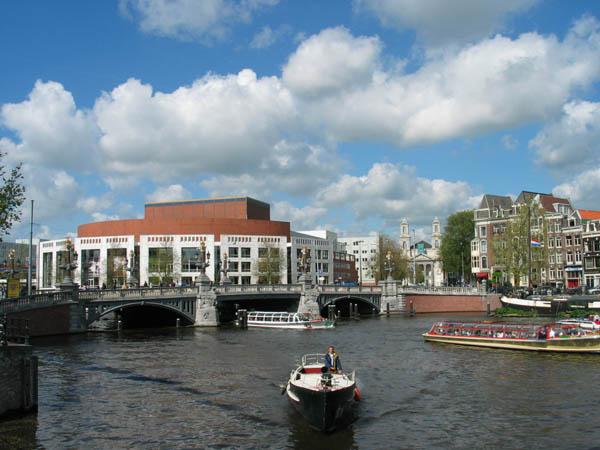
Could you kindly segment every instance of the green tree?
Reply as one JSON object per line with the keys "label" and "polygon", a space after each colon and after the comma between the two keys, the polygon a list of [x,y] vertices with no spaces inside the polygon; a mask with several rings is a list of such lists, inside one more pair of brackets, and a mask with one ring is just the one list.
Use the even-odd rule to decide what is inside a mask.
{"label": "green tree", "polygon": [[400,247],[399,243],[387,234],[379,233],[379,244],[377,253],[371,264],[370,269],[376,281],[384,280],[388,277],[387,266],[387,257],[388,252],[391,252],[393,265],[392,278],[395,280],[402,280],[408,277],[410,273],[408,260],[404,253]]}
{"label": "green tree", "polygon": [[[180,274],[179,270],[181,266],[181,260],[180,255],[178,255],[170,241],[160,243],[160,247],[155,247],[149,248],[148,268],[147,271],[150,284],[169,284],[174,281],[180,279]],[[122,272],[126,274],[126,268],[124,267]]]}
{"label": "green tree", "polygon": [[254,274],[257,276],[259,284],[274,284],[281,283],[282,274],[281,273],[286,271],[286,256],[280,248],[268,243],[258,249],[259,254],[254,267]]}
{"label": "green tree", "polygon": [[440,249],[440,254],[445,272],[453,272],[462,274],[466,279],[470,280],[471,268],[471,260],[470,256],[471,242],[474,238],[474,218],[473,211],[466,210],[455,213],[447,217]]}
{"label": "green tree", "polygon": [[[503,267],[505,272],[509,274],[516,286],[521,285],[521,279],[528,276],[529,268],[530,233],[531,229],[531,237],[542,243],[547,242],[547,229],[544,225],[544,210],[538,205],[523,204],[518,206],[517,213],[508,220],[505,227],[501,227],[501,232],[493,238],[492,242],[496,265]],[[546,244],[541,247],[531,248],[532,284],[541,284],[541,270],[547,268],[548,252]]]}
{"label": "green tree", "polygon": [[[0,187],[0,242],[2,242],[2,235],[4,235],[11,229],[14,222],[19,222],[21,213],[19,209],[25,200],[25,188],[21,183],[23,176],[21,173],[21,164],[10,170],[10,175],[8,175],[4,165],[0,164],[0,177],[2,181]],[[6,155],[0,152],[0,160]]]}

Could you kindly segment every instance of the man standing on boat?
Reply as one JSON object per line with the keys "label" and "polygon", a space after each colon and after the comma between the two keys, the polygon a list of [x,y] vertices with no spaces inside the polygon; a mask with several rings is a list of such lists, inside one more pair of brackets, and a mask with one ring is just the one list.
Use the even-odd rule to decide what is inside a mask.
{"label": "man standing on boat", "polygon": [[329,346],[328,352],[325,356],[325,365],[328,370],[332,373],[342,373],[342,365],[339,356],[335,352],[333,346]]}

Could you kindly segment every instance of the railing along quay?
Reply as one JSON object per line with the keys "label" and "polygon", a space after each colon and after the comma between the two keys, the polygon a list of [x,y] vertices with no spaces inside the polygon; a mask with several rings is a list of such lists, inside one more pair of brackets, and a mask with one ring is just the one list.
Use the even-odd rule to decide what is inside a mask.
{"label": "railing along quay", "polygon": [[290,284],[264,285],[256,284],[254,285],[223,285],[215,286],[215,292],[222,294],[245,293],[270,293],[293,292],[302,292],[302,285],[296,284]]}
{"label": "railing along quay", "polygon": [[52,291],[33,295],[29,297],[8,298],[0,300],[0,313],[12,312],[27,309],[52,305],[59,303],[68,302],[72,300],[72,293],[69,291]]}
{"label": "railing along quay", "polygon": [[24,344],[28,344],[29,340],[29,320],[17,318],[8,318],[6,314],[0,315],[0,345],[5,346],[10,342]]}

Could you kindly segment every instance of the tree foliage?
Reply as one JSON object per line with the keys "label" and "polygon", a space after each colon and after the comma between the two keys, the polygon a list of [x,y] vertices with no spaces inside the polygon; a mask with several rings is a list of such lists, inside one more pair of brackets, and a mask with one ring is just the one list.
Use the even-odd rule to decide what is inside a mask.
{"label": "tree foliage", "polygon": [[[0,191],[0,242],[2,242],[2,236],[6,234],[12,227],[15,222],[19,222],[21,213],[19,209],[25,200],[25,189],[22,183],[23,176],[21,173],[21,165],[19,164],[8,173],[4,165],[0,164],[0,176],[1,180]],[[0,160],[6,155],[0,152]]]}
{"label": "tree foliage", "polygon": [[393,264],[392,278],[395,280],[402,280],[410,276],[408,259],[401,248],[398,242],[390,236],[386,234],[380,233],[378,251],[371,265],[370,269],[376,281],[386,280],[388,273],[386,270],[386,257],[389,250],[392,256],[391,260]]}
{"label": "tree foliage", "polygon": [[466,279],[470,279],[471,269],[471,260],[470,256],[471,242],[474,238],[474,218],[473,211],[468,210],[455,213],[447,217],[440,249],[441,258],[445,272],[463,273],[463,265],[464,267],[464,275]]}
{"label": "tree foliage", "polygon": [[283,282],[281,273],[285,272],[287,264],[286,265],[287,258],[282,249],[267,242],[264,247],[259,248],[259,256],[254,267],[255,267],[255,275],[257,276],[259,284],[275,284]]}
{"label": "tree foliage", "polygon": [[[507,221],[506,226],[501,227],[498,234],[494,236],[492,242],[495,258],[495,263],[510,275],[516,285],[520,284],[522,278],[528,275],[529,265],[528,267],[530,245],[529,230],[531,226],[531,237],[543,243],[547,242],[547,228],[543,224],[544,210],[538,205],[530,205],[524,204],[519,206],[518,213]],[[547,246],[544,244],[541,248],[531,248],[532,283],[537,284],[541,282],[540,276],[542,269],[546,268],[548,256]]]}

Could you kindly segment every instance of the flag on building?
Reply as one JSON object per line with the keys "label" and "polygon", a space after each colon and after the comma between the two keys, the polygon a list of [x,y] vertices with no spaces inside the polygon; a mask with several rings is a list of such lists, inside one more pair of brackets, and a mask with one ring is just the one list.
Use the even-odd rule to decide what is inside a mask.
{"label": "flag on building", "polygon": [[544,245],[538,241],[537,240],[532,238],[531,241],[531,246],[534,247],[541,247]]}

